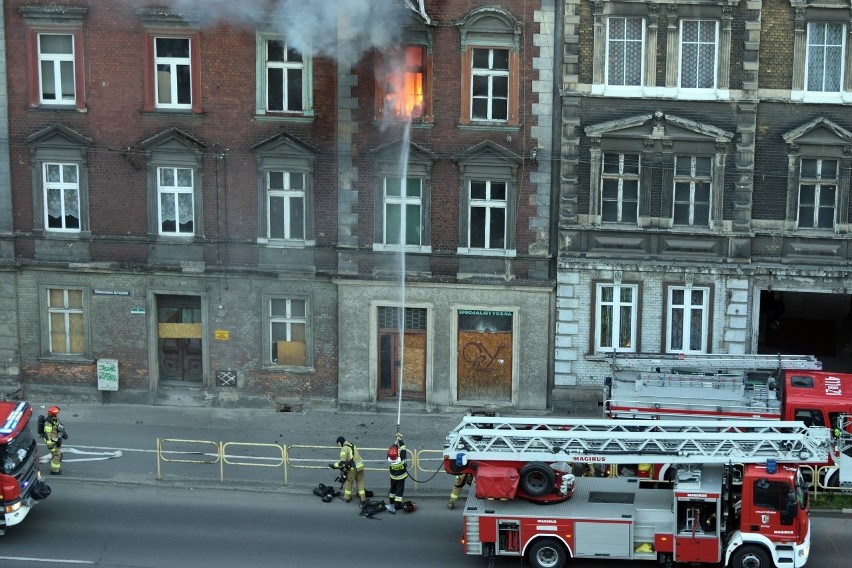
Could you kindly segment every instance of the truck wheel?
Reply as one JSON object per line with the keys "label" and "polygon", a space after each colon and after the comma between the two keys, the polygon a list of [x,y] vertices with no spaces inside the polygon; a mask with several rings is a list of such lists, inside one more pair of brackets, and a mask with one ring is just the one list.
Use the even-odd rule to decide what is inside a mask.
{"label": "truck wheel", "polygon": [[768,568],[773,566],[771,559],[767,552],[763,548],[755,546],[742,546],[732,555],[731,568]]}
{"label": "truck wheel", "polygon": [[567,553],[564,547],[558,540],[551,538],[540,538],[531,545],[528,555],[529,561],[533,568],[561,568],[567,563]]}
{"label": "truck wheel", "polygon": [[837,488],[840,486],[839,479],[840,475],[839,474],[839,470],[835,470],[830,473],[827,481],[825,485],[829,488]]}
{"label": "truck wheel", "polygon": [[532,497],[540,497],[548,494],[554,489],[556,478],[555,473],[549,465],[541,462],[532,462],[525,465],[519,472],[519,484],[522,491]]}

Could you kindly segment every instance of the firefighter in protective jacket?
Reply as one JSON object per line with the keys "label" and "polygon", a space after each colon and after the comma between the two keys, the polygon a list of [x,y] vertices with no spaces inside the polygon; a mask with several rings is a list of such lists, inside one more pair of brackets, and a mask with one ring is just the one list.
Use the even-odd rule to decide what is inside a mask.
{"label": "firefighter in protective jacket", "polygon": [[389,500],[387,507],[389,512],[394,513],[398,510],[403,508],[403,501],[405,481],[408,477],[407,466],[407,450],[401,434],[397,433],[395,442],[388,450],[387,458],[389,465],[390,488],[388,496]]}
{"label": "firefighter in protective jacket", "polygon": [[358,494],[361,504],[366,503],[366,494],[364,478],[364,465],[359,452],[353,444],[347,441],[343,436],[339,436],[336,441],[340,449],[339,460],[328,466],[333,469],[340,469],[342,474],[345,478],[344,493],[344,501],[349,502],[352,498],[353,485],[356,486]]}
{"label": "firefighter in protective jacket", "polygon": [[61,447],[62,441],[68,437],[64,427],[59,420],[58,416],[60,411],[59,406],[50,406],[47,412],[48,416],[44,424],[44,439],[47,447],[51,454],[50,467],[50,475],[57,475],[61,474],[61,466],[62,454]]}

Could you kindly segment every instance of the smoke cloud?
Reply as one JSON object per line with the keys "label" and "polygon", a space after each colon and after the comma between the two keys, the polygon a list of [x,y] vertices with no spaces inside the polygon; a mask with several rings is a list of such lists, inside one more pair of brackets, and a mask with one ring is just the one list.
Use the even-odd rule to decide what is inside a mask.
{"label": "smoke cloud", "polygon": [[176,12],[199,13],[203,22],[226,22],[234,25],[251,26],[263,25],[284,34],[289,46],[305,54],[320,55],[340,59],[344,57],[353,61],[370,49],[387,47],[398,42],[405,17],[408,9],[404,0],[168,0],[167,5]]}

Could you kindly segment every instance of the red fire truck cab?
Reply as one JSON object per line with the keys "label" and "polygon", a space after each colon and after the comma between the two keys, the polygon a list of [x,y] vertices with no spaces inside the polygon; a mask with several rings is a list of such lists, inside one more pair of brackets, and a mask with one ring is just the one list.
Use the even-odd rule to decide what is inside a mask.
{"label": "red fire truck cab", "polygon": [[36,441],[28,427],[32,414],[32,406],[27,402],[0,402],[0,501],[2,501],[3,513],[0,517],[0,535],[8,527],[21,523],[38,499],[46,497],[50,490],[43,482],[38,466],[38,449]]}

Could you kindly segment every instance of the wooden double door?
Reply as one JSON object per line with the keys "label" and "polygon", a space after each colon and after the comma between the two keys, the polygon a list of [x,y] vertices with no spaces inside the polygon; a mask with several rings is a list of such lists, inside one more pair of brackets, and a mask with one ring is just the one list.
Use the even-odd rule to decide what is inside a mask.
{"label": "wooden double door", "polygon": [[157,300],[158,346],[160,380],[201,383],[203,379],[203,367],[202,362],[203,352],[201,316],[201,299],[197,296],[169,295],[158,295]]}

